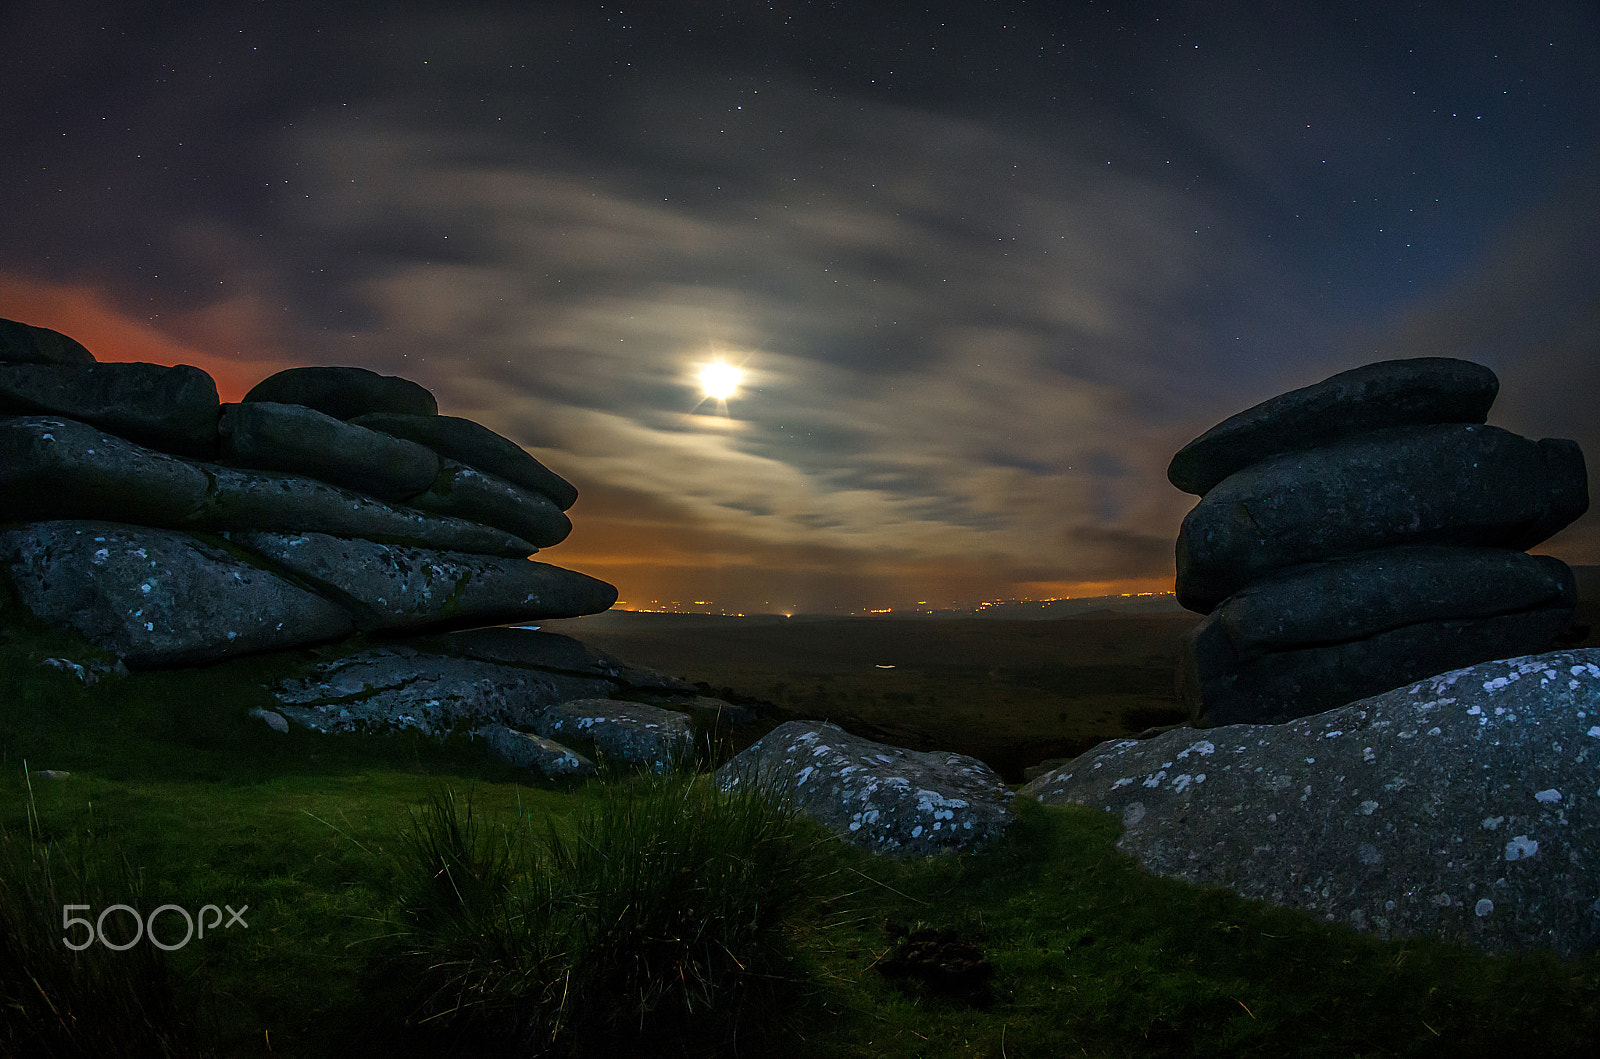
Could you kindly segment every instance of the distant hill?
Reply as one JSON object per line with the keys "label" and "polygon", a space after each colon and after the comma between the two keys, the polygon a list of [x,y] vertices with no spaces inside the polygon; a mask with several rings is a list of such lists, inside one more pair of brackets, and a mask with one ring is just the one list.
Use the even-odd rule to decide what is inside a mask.
{"label": "distant hill", "polygon": [[[582,620],[586,628],[637,626],[643,624],[654,628],[677,627],[714,627],[720,623],[737,622],[741,624],[854,620],[962,620],[1041,621],[1082,618],[1095,619],[1133,615],[1158,615],[1184,612],[1172,593],[1153,593],[1036,601],[1011,600],[987,603],[973,609],[893,610],[861,615],[799,614],[789,617],[779,614],[753,614],[740,616],[612,610]],[[1581,599],[1579,621],[1600,621],[1600,566],[1573,566]]]}

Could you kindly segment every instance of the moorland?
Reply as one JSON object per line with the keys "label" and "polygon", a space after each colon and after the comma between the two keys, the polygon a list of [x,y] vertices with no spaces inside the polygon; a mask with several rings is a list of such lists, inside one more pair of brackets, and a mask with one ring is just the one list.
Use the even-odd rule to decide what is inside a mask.
{"label": "moorland", "polygon": [[[1379,941],[1308,917],[1144,873],[1115,847],[1119,825],[1104,813],[1020,805],[1017,824],[1005,840],[979,854],[898,863],[859,855],[805,825],[721,800],[692,776],[664,782],[617,773],[574,786],[542,782],[493,761],[466,737],[281,735],[248,715],[272,705],[266,684],[302,661],[286,654],[84,685],[42,659],[85,651],[53,633],[0,640],[0,1054],[289,1056],[518,1054],[507,1045],[522,1031],[542,1034],[550,1053],[810,1056],[1589,1056],[1600,1036],[1600,958],[1490,957],[1426,941]],[[960,749],[993,763],[1013,778],[1037,761],[1179,718],[1170,685],[1178,637],[1196,619],[1184,613],[1094,614],[1059,620],[785,619],[613,614],[546,624],[632,661],[768,706],[768,726],[784,716],[820,716],[901,745]],[[104,922],[104,940],[126,944],[133,916],[166,906],[162,939],[183,933],[178,911],[242,907],[245,925],[213,928],[168,952],[143,939],[121,950],[97,943],[75,953],[64,943],[83,932],[65,919],[127,905]],[[760,923],[737,910],[782,910]]]}

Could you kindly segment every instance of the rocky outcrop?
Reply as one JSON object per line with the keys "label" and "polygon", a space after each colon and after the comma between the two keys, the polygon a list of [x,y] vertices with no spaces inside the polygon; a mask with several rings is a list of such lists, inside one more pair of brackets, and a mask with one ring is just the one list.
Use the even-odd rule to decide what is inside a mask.
{"label": "rocky outcrop", "polygon": [[315,666],[303,675],[278,681],[271,689],[283,714],[290,720],[316,731],[341,733],[360,732],[384,733],[409,728],[431,736],[492,724],[532,729],[545,708],[574,697],[607,695],[616,687],[611,681],[544,672],[536,668],[501,665],[398,645],[367,650]]}
{"label": "rocky outcrop", "polygon": [[1444,670],[1549,648],[1570,623],[1576,601],[1572,575],[1558,560],[1522,555],[1588,509],[1584,457],[1574,442],[1551,439],[1536,442],[1483,423],[1499,385],[1488,368],[1462,361],[1428,357],[1368,365],[1274,399],[1231,418],[1180,450],[1168,470],[1172,482],[1203,497],[1183,521],[1176,546],[1177,598],[1187,608],[1210,616],[1189,635],[1179,666],[1179,693],[1199,725],[1275,722],[1328,709]]}
{"label": "rocky outcrop", "polygon": [[691,723],[688,714],[662,707],[608,699],[582,699],[556,704],[543,711],[534,723],[534,729],[540,735],[566,745],[592,746],[597,755],[609,760],[648,767],[655,771],[664,772],[687,759],[693,748]]}
{"label": "rocky outcrop", "polygon": [[407,643],[361,650],[310,665],[301,674],[279,680],[270,689],[287,717],[315,730],[337,732],[413,728],[433,736],[494,722],[533,731],[547,708],[574,700],[628,698],[669,706],[696,698],[694,688],[652,670],[630,666],[566,636],[528,628],[494,628],[416,637]]}
{"label": "rocky outcrop", "polygon": [[[65,626],[136,666],[176,665],[338,639],[358,630],[422,631],[575,616],[606,610],[616,599],[611,585],[527,556],[568,536],[575,490],[509,441],[462,419],[436,430],[420,423],[438,416],[433,396],[415,383],[356,368],[295,368],[262,381],[237,405],[221,406],[212,380],[195,367],[99,363],[83,347],[56,332],[0,320],[0,576],[4,597],[20,603],[0,619]],[[357,417],[385,425],[382,430],[350,422]]]}
{"label": "rocky outcrop", "polygon": [[716,775],[724,788],[751,787],[792,799],[798,807],[845,840],[868,851],[897,856],[914,856],[981,848],[1004,832],[1011,819],[1010,792],[992,770],[976,759],[961,754],[912,751],[864,739],[825,722],[795,721],[785,722],[722,767]]}
{"label": "rocky outcrop", "polygon": [[1589,954],[1600,948],[1600,804],[1595,777],[1600,755],[1600,650],[1581,650],[1522,657],[1463,668],[1287,724],[1172,731],[1151,740],[1109,742],[1025,786],[1020,793],[1050,804],[1084,804],[1117,814],[1126,827],[1118,845],[1156,873],[1308,911],[1386,938],[1422,934],[1498,952],[1551,948],[1563,955]]}
{"label": "rocky outcrop", "polygon": [[733,706],[698,695],[692,687],[653,671],[626,665],[563,635],[522,628],[496,628],[419,638],[410,644],[364,650],[309,666],[299,675],[281,679],[270,688],[283,718],[317,732],[378,734],[410,729],[435,737],[464,730],[485,741],[491,753],[517,767],[556,779],[587,775],[596,770],[592,755],[619,764],[662,770],[686,759],[692,751],[695,725],[714,702],[716,720],[738,715]]}

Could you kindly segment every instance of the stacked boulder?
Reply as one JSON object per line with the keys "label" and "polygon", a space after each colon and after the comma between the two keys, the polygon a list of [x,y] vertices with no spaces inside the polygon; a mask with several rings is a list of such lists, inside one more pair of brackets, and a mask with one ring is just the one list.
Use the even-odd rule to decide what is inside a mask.
{"label": "stacked boulder", "polygon": [[272,375],[234,404],[221,404],[213,380],[197,367],[97,362],[89,350],[58,332],[0,320],[0,620],[69,628],[132,667],[163,667],[342,639],[358,632],[404,633],[480,627],[597,613],[614,604],[617,591],[603,581],[528,558],[567,537],[576,490],[513,443],[472,421],[439,415],[433,395],[415,383],[353,367],[300,367]]}
{"label": "stacked boulder", "polygon": [[1177,541],[1177,598],[1184,607],[1208,615],[1188,636],[1179,664],[1178,692],[1198,725],[1277,723],[1323,711],[1445,671],[1494,659],[1546,651],[1571,623],[1577,597],[1572,571],[1555,558],[1523,554],[1580,516],[1588,507],[1586,465],[1576,442],[1552,439],[1534,441],[1485,424],[1499,381],[1488,368],[1456,359],[1422,358],[1370,364],[1275,398],[1231,417],[1178,451],[1167,470],[1171,483],[1202,498],[1184,520]]}

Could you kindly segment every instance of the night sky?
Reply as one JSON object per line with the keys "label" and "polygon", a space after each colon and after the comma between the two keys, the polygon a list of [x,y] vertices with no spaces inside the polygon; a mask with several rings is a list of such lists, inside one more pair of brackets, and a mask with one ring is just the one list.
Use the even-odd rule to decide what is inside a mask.
{"label": "night sky", "polygon": [[[1193,500],[1164,479],[1171,453],[1220,419],[1268,397],[1376,359],[1455,355],[1493,367],[1503,386],[1490,421],[1526,435],[1576,438],[1600,467],[1600,4],[1587,3],[884,3],[696,2],[341,5],[324,2],[10,2],[0,20],[0,316],[63,330],[104,359],[197,364],[214,374],[225,401],[284,366],[347,363],[420,381],[448,414],[473,418],[517,441],[580,488],[571,539],[539,557],[613,581],[626,608],[706,601],[724,611],[828,611],[1172,589],[1174,535]],[[1591,514],[1539,550],[1576,563],[1600,563],[1600,519]],[[743,368],[742,386],[724,402],[705,398],[696,374],[716,360]]]}

